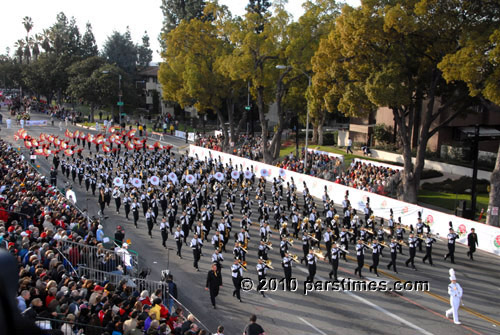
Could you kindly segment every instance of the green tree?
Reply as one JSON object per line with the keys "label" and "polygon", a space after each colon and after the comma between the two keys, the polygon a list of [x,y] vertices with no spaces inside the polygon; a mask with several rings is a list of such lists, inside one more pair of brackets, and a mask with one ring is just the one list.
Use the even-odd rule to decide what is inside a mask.
{"label": "green tree", "polygon": [[165,43],[167,34],[180,24],[182,20],[189,20],[197,18],[200,19],[203,15],[205,4],[205,0],[162,0],[161,8],[163,15],[163,25],[159,39],[163,52],[167,48]]}
{"label": "green tree", "polygon": [[58,65],[58,60],[56,55],[43,53],[37,60],[23,67],[22,73],[23,77],[23,83],[25,87],[32,92],[39,98],[42,96],[46,97],[49,102],[53,99],[54,95],[59,91],[60,87],[59,82],[61,79],[61,72]]}
{"label": "green tree", "polygon": [[[443,2],[421,0],[388,2],[380,0],[371,0],[362,3],[360,7],[355,9],[349,6],[345,6],[341,15],[337,20],[334,29],[329,36],[329,43],[322,44],[321,53],[330,52],[332,64],[323,71],[328,73],[333,86],[326,95],[327,107],[337,108],[345,114],[351,116],[362,116],[379,107],[388,107],[393,113],[402,145],[404,164],[401,198],[406,201],[416,203],[419,184],[424,162],[428,140],[439,130],[460,114],[468,111],[468,107],[475,103],[464,95],[464,85],[446,83],[438,66],[447,53],[457,48],[458,35],[463,17],[467,17],[466,11],[455,4],[444,7]],[[412,148],[416,148],[416,161],[412,162]]]}
{"label": "green tree", "polygon": [[152,60],[152,55],[153,53],[150,47],[149,38],[149,37],[146,30],[142,38],[142,44],[136,46],[138,57],[137,61],[137,65],[139,69],[143,69],[147,67]]}
{"label": "green tree", "polygon": [[111,64],[115,64],[128,74],[132,74],[136,71],[137,53],[137,49],[133,42],[130,33],[127,26],[127,31],[123,34],[116,31],[113,32],[111,36],[108,37],[103,47],[103,55],[107,61]]}
{"label": "green tree", "polygon": [[173,30],[167,36],[166,42],[169,46],[163,56],[165,61],[160,65],[159,78],[163,88],[164,99],[178,102],[182,108],[193,106],[200,112],[211,110],[215,111],[222,126],[225,136],[225,147],[228,142],[228,133],[222,110],[223,104],[231,98],[231,81],[224,77],[217,68],[217,59],[227,53],[227,43],[218,37],[217,27],[211,22],[198,19],[193,19],[189,21],[183,21]]}
{"label": "green tree", "polygon": [[[460,6],[467,9],[470,16],[474,16],[478,20],[468,20],[462,23],[458,48],[444,57],[438,66],[447,82],[461,81],[467,84],[470,95],[491,101],[496,105],[500,105],[500,29],[498,25],[500,18],[500,4],[496,1],[483,1],[479,3],[472,1],[463,1]],[[499,216],[490,215],[493,207],[500,207],[500,147],[499,147],[496,164],[490,180],[491,186],[488,209],[487,224],[499,226]],[[491,108],[487,101],[483,104]]]}
{"label": "green tree", "polygon": [[118,75],[126,76],[125,72],[115,65],[106,64],[105,59],[96,56],[82,60],[71,65],[68,71],[70,75],[70,79],[67,92],[71,97],[81,102],[88,104],[90,108],[90,121],[94,122],[94,112],[97,107],[104,105],[116,104],[118,88]]}
{"label": "green tree", "polygon": [[[312,77],[315,71],[313,68],[311,60],[318,49],[321,40],[326,37],[332,28],[336,18],[340,13],[340,6],[333,0],[316,0],[305,2],[303,6],[306,12],[297,21],[290,24],[288,28],[289,29],[290,43],[287,47],[286,52],[286,57],[294,69],[299,69],[302,71],[296,70],[292,73],[291,87],[285,99],[285,104],[291,108],[295,106],[300,108],[300,110],[296,110],[304,121],[307,119],[305,113],[308,109],[313,127],[313,137],[312,141],[321,145],[323,144],[323,126],[325,122],[327,110],[321,98],[316,95],[316,89],[314,86],[318,82],[313,80],[313,86],[309,87],[310,92],[307,92],[307,79],[301,71]],[[307,94],[307,107],[305,107],[306,96]],[[321,67],[318,72],[323,72]]]}
{"label": "green tree", "polygon": [[86,58],[93,57],[98,55],[98,48],[96,44],[96,42],[90,22],[87,22],[86,26],[86,30],[82,38],[81,43],[81,51],[80,51],[82,58]]}

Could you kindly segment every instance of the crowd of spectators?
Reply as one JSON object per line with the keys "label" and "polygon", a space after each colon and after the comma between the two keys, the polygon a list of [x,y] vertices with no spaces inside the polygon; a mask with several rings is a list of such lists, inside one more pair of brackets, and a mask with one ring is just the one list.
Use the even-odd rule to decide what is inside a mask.
{"label": "crowd of spectators", "polygon": [[[69,254],[65,256],[59,249],[60,241],[71,240],[94,245],[98,224],[91,222],[26,162],[16,149],[0,139],[0,248],[4,249],[16,259],[19,265],[18,280],[17,305],[22,318],[27,324],[36,323],[47,334],[105,334],[112,335],[129,334],[133,335],[146,334],[207,334],[204,330],[199,330],[192,315],[184,316],[182,308],[173,308],[162,289],[152,292],[139,289],[125,280],[116,285],[109,282],[100,282],[76,275],[68,259],[74,257]],[[170,292],[177,292],[171,276],[167,282]]]}
{"label": "crowd of spectators", "polygon": [[381,166],[376,166],[372,164],[364,162],[357,162],[353,160],[351,164],[347,169],[337,176],[335,182],[344,185],[366,191],[383,195],[391,195],[399,183],[400,179],[400,171],[389,167]]}
{"label": "crowd of spectators", "polygon": [[368,163],[353,160],[348,167],[338,157],[330,156],[328,154],[313,152],[309,152],[307,156],[308,164],[307,169],[304,169],[303,156],[300,160],[292,154],[284,158],[281,162],[277,163],[277,166],[289,170],[310,175],[344,185],[366,191],[383,195],[391,195],[397,186],[400,180],[400,170],[395,169],[383,166],[378,166]]}
{"label": "crowd of spectators", "polygon": [[[227,148],[233,151],[228,151],[228,153],[241,157],[253,160],[261,161],[263,157],[262,152],[262,140],[260,136],[256,137],[250,135],[242,134],[239,135],[235,144],[232,148]],[[223,151],[224,137],[222,134],[217,136],[213,135],[201,136],[199,133],[196,138],[195,144],[199,146],[213,150],[219,151]]]}
{"label": "crowd of spectators", "polygon": [[335,181],[336,177],[343,171],[343,163],[339,158],[325,154],[309,152],[307,157],[308,163],[308,168],[306,171],[304,168],[303,158],[300,159],[292,154],[284,158],[281,162],[277,163],[277,166],[289,170],[301,173],[306,173],[313,176],[331,181]]}
{"label": "crowd of spectators", "polygon": [[[400,181],[400,171],[389,167],[377,166],[361,162],[353,162],[347,167],[340,158],[323,153],[315,152],[308,152],[307,158],[308,162],[307,169],[304,164],[304,153],[302,150],[301,157],[290,154],[276,164],[276,166],[299,173],[303,173],[323,179],[370,192],[389,196],[395,193],[396,188]],[[260,137],[255,137],[244,135],[239,135],[237,144],[232,150],[231,154],[253,160],[262,161],[262,142]],[[224,137],[221,135],[217,136],[197,136],[196,145],[210,149],[219,151],[223,151],[223,145]]]}

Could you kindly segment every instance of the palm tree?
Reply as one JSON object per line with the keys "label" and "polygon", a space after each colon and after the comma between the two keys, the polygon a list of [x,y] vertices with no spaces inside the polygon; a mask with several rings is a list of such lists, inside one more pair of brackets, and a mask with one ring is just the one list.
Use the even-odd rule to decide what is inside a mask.
{"label": "palm tree", "polygon": [[22,23],[24,26],[27,33],[26,38],[26,42],[24,52],[24,57],[25,57],[28,64],[29,64],[31,56],[31,49],[33,46],[33,40],[34,39],[30,38],[29,34],[33,27],[33,21],[31,17],[27,16],[23,18],[23,22]]}
{"label": "palm tree", "polygon": [[21,39],[17,40],[14,45],[16,49],[15,54],[16,58],[17,56],[19,61],[21,64],[23,60],[24,51],[25,47],[25,41]]}

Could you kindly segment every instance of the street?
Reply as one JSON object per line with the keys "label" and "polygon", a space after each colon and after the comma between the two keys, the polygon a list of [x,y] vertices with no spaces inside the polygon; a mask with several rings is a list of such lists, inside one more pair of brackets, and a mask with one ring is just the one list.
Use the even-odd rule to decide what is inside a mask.
{"label": "street", "polygon": [[[255,291],[258,283],[256,270],[259,235],[257,219],[258,211],[254,202],[247,261],[249,270],[243,275],[253,280],[253,290],[242,293],[242,303],[232,296],[233,286],[231,281],[232,241],[227,244],[228,253],[224,253],[223,286],[217,298],[217,310],[212,309],[208,292],[204,290],[207,273],[210,269],[213,247],[206,241],[200,263],[200,273],[193,268],[191,249],[183,245],[183,260],[175,255],[175,242],[170,234],[167,243],[169,250],[162,248],[159,226],[155,226],[152,240],[148,235],[145,221],[141,213],[137,230],[131,221],[126,221],[123,212],[116,215],[113,201],[104,213],[108,217],[104,229],[106,236],[113,236],[116,226],[121,225],[125,230],[125,239],[131,239],[131,248],[140,254],[141,267],[150,267],[152,271],[148,279],[159,280],[161,270],[170,269],[178,288],[178,299],[211,331],[215,331],[218,325],[224,325],[226,334],[241,334],[251,314],[256,314],[258,322],[268,334],[285,335],[317,334],[321,335],[350,334],[500,334],[499,300],[495,298],[500,294],[500,288],[498,284],[500,261],[498,257],[482,251],[477,251],[474,261],[469,261],[466,255],[468,249],[464,246],[457,246],[455,269],[458,281],[464,289],[464,306],[459,310],[461,325],[456,325],[444,315],[449,306],[449,297],[447,291],[450,263],[442,260],[447,250],[446,240],[442,239],[435,243],[433,252],[434,266],[422,263],[423,252],[417,252],[416,271],[403,265],[408,255],[407,247],[403,247],[404,255],[398,255],[398,274],[386,269],[389,258],[389,251],[385,250],[379,266],[380,278],[368,271],[372,256],[367,254],[363,271],[366,280],[378,282],[385,280],[390,286],[396,281],[429,281],[430,292],[326,292],[309,292],[306,296],[303,291],[308,269],[302,264],[294,264],[293,275],[298,284],[296,292],[284,292],[280,284],[275,292],[267,292],[265,298]],[[96,215],[98,210],[97,197],[88,192],[76,182],[73,186],[80,209],[87,209],[90,215]],[[279,252],[279,235],[275,230],[271,239],[274,249],[269,254],[274,270],[268,270],[268,279],[275,277],[278,283],[284,277]],[[13,136],[20,126],[13,123],[11,129],[6,129],[5,122],[8,116],[6,110],[1,109],[4,121],[0,133],[3,139],[9,141],[27,155],[21,139],[15,142]],[[357,279],[353,272],[357,262],[352,249],[347,262],[340,260],[339,277]],[[61,133],[58,126],[53,126],[47,126],[31,126],[25,128],[30,136],[38,138],[40,133],[55,134],[64,139],[65,127]],[[40,172],[48,177],[53,157],[36,156]],[[331,267],[327,262],[319,260],[316,280],[326,281]],[[176,154],[186,146],[185,140],[166,135],[162,140],[174,146]],[[232,235],[239,230],[239,223],[241,219],[239,202],[236,201]],[[291,252],[302,258],[301,241],[296,239]],[[67,180],[58,172],[58,188],[62,187]],[[31,120],[50,119],[45,115],[34,113]],[[78,129],[86,133],[90,131],[70,125],[68,129],[73,132]],[[324,208],[320,199],[316,199],[318,209]],[[303,205],[302,195],[298,195],[299,206]],[[216,211],[215,223],[220,219],[220,212]],[[266,192],[271,187],[268,182]],[[402,222],[408,225],[412,222]]]}

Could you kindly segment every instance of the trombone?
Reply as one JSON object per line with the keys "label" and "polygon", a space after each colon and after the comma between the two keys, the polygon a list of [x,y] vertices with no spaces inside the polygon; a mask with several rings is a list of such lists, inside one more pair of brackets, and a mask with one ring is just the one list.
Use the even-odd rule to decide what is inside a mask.
{"label": "trombone", "polygon": [[272,266],[272,261],[270,260],[266,260],[265,263],[266,267],[267,267],[274,270],[274,268]]}
{"label": "trombone", "polygon": [[326,256],[327,255],[325,255],[318,249],[317,249],[313,251],[313,254],[317,257],[321,259],[325,260]]}
{"label": "trombone", "polygon": [[362,244],[369,248],[373,250],[373,249],[370,245],[363,241],[362,240]]}
{"label": "trombone", "polygon": [[242,262],[241,260],[238,260],[239,263],[244,270],[245,271],[247,271],[247,262],[245,261]]}
{"label": "trombone", "polygon": [[289,254],[289,257],[294,261],[297,263],[299,262],[298,256],[294,254]]}
{"label": "trombone", "polygon": [[285,239],[292,247],[294,243],[294,239],[292,238],[287,238]]}
{"label": "trombone", "polygon": [[265,244],[269,249],[269,250],[273,250],[272,246],[272,242],[270,241],[266,241]]}

